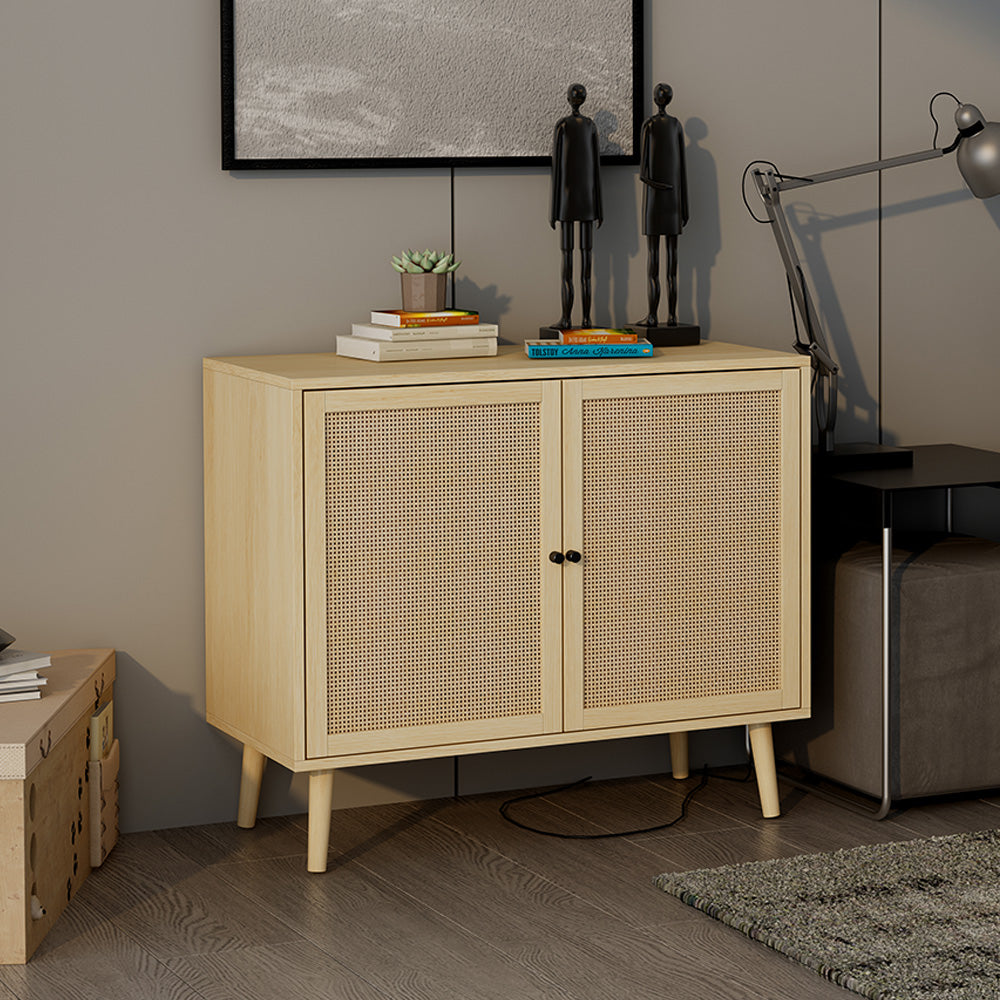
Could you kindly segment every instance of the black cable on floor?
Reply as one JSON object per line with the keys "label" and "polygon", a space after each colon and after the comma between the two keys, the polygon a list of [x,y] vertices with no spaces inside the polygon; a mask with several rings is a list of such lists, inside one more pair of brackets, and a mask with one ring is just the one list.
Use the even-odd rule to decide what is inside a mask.
{"label": "black cable on floor", "polygon": [[[515,819],[509,813],[510,807],[520,802],[553,795],[580,787],[593,779],[591,775],[572,783],[539,792],[528,793],[505,801],[499,808],[500,815],[509,823],[532,833],[564,839],[603,839],[638,835],[655,832],[670,828],[679,823],[686,817],[688,805],[697,793],[707,785],[709,776],[709,768],[703,767],[698,785],[688,791],[681,804],[679,815],[666,823],[634,830],[593,834],[583,834],[561,833],[532,826]],[[711,775],[719,779],[740,782],[749,781],[753,773],[752,763],[748,762],[747,774],[741,778],[718,774]]]}
{"label": "black cable on floor", "polygon": [[500,815],[507,821],[520,828],[537,834],[565,839],[601,839],[649,833],[669,828],[679,822],[685,817],[688,804],[697,792],[707,785],[707,774],[703,772],[701,780],[697,786],[689,791],[682,802],[680,814],[674,819],[666,823],[646,828],[626,831],[591,834],[569,834],[546,830],[520,822],[509,815],[509,808],[519,802],[551,795],[579,787],[591,780],[591,775],[573,783],[545,791],[533,793],[513,798],[500,805]]}

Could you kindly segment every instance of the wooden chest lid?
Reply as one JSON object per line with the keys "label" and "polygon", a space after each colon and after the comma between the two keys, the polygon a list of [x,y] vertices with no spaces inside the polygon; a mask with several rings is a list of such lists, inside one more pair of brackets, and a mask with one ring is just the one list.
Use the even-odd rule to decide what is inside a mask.
{"label": "wooden chest lid", "polygon": [[0,780],[23,780],[84,713],[93,712],[101,700],[107,700],[115,675],[115,655],[113,649],[89,649],[51,652],[51,666],[40,669],[40,673],[48,679],[40,700],[0,703]]}

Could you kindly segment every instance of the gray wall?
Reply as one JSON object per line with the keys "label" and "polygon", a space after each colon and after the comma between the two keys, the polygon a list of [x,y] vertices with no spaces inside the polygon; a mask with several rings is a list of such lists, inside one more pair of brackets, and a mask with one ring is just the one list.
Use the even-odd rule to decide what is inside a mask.
{"label": "gray wall", "polygon": [[[0,5],[0,85],[4,147],[0,162],[0,326],[3,390],[0,394],[0,623],[29,648],[112,646],[119,650],[118,726],[123,745],[122,823],[132,830],[234,818],[239,748],[204,723],[203,679],[200,359],[206,355],[330,350],[337,332],[398,292],[386,258],[405,245],[447,245],[450,227],[447,170],[232,176],[219,170],[218,13],[209,0],[98,0],[86,6],[38,0]],[[995,76],[1000,37],[996,4],[987,0],[697,0],[647,1],[649,80],[674,86],[672,110],[688,130],[693,218],[681,242],[681,319],[698,319],[710,338],[786,349],[792,338],[784,282],[770,233],[747,217],[738,189],[743,166],[754,157],[774,160],[788,173],[815,171],[930,146],[927,99],[948,88],[1000,118]],[[955,441],[1000,449],[996,390],[1000,207],[967,198],[951,160],[899,169],[882,178],[881,244],[877,177],[841,181],[794,200],[794,221],[844,376],[843,440],[875,434],[880,398],[887,438],[914,442]],[[547,222],[547,171],[458,170],[455,183],[456,250],[464,260],[459,294],[517,341],[557,315],[559,254]],[[665,738],[462,760],[457,775],[461,791],[663,769]],[[606,223],[597,235],[596,314],[601,322],[635,321],[645,310],[644,257],[637,234],[638,184],[634,167],[606,171]],[[451,794],[456,776],[451,760],[351,771],[337,784],[336,805]],[[262,812],[303,809],[303,783],[274,766],[266,779]],[[696,740],[694,758],[733,762],[741,753],[741,734],[728,731]]]}

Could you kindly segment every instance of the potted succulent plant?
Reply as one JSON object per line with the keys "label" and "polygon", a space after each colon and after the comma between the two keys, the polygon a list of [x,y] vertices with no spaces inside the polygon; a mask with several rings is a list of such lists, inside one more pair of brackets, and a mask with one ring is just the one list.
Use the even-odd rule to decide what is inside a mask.
{"label": "potted succulent plant", "polygon": [[453,254],[428,250],[420,252],[405,249],[401,255],[391,257],[392,267],[401,274],[402,297],[402,309],[408,311],[439,311],[445,308],[447,284],[447,275],[455,271],[461,262],[455,259]]}

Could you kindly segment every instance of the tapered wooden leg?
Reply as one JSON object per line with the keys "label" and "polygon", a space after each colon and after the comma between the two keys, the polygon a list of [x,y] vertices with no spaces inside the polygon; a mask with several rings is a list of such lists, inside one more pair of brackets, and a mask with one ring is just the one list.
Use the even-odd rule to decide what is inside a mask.
{"label": "tapered wooden leg", "polygon": [[674,779],[686,779],[689,775],[688,732],[683,732],[669,733],[671,768]]}
{"label": "tapered wooden leg", "polygon": [[249,829],[255,825],[263,774],[267,757],[249,745],[244,745],[243,752],[237,823],[239,827]]}
{"label": "tapered wooden leg", "polygon": [[327,857],[329,842],[334,772],[330,770],[309,772],[308,828],[308,857],[307,870],[312,873],[321,873],[327,871]]}
{"label": "tapered wooden leg", "polygon": [[771,727],[770,723],[749,724],[749,734],[763,818],[773,818],[780,815],[780,806]]}

